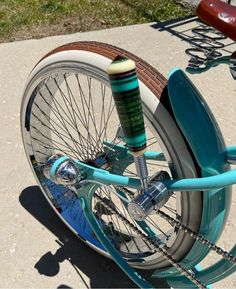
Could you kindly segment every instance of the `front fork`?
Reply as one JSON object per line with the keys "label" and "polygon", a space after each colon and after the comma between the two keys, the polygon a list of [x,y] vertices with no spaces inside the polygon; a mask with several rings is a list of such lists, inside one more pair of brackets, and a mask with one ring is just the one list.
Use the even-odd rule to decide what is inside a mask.
{"label": "front fork", "polygon": [[143,221],[158,205],[161,206],[167,201],[171,193],[167,191],[166,187],[161,182],[162,176],[159,175],[155,180],[148,184],[148,171],[145,156],[144,154],[146,149],[146,137],[144,121],[139,86],[135,63],[133,60],[121,56],[117,56],[108,67],[107,71],[109,78],[110,84],[118,115],[124,140],[129,150],[133,157],[137,174],[141,182],[141,187],[138,196],[129,203],[127,208],[131,216],[137,221]]}

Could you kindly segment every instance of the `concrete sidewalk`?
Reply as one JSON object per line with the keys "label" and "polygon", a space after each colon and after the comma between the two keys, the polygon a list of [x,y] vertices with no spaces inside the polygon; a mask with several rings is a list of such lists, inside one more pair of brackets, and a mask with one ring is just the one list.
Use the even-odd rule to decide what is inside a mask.
{"label": "concrete sidewalk", "polygon": [[[183,51],[190,46],[185,40],[189,33],[189,29],[197,25],[194,18],[181,22],[170,22],[159,24],[148,24],[116,28],[107,30],[83,33],[10,43],[0,44],[0,113],[1,117],[0,126],[1,135],[0,140],[1,157],[0,188],[1,197],[0,204],[0,258],[1,262],[0,271],[1,288],[60,288],[64,287],[81,288],[128,288],[134,286],[113,263],[97,255],[71,234],[54,214],[41,195],[27,163],[22,144],[20,132],[20,110],[21,98],[25,82],[30,71],[40,58],[50,50],[64,43],[85,40],[92,40],[106,42],[126,49],[144,59],[155,67],[166,76],[171,69],[176,66],[185,69],[188,59]],[[223,66],[212,69],[201,75],[190,75],[192,79],[204,96],[215,114],[228,145],[236,144],[236,120],[233,114],[236,110],[236,84],[231,78],[228,67]],[[230,219],[228,223],[224,237],[219,244],[224,246],[227,251],[236,240],[235,235],[236,228],[235,221],[236,213],[235,209],[236,199],[234,194]],[[214,286],[218,288],[236,288],[236,276],[232,276]],[[236,45],[228,44],[227,49],[236,51]],[[159,283],[159,287],[164,287],[163,283]]]}

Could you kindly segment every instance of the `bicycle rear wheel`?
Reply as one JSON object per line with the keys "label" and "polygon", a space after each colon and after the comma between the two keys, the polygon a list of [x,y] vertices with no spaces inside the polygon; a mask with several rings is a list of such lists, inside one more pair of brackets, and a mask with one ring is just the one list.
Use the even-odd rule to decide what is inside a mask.
{"label": "bicycle rear wheel", "polygon": [[[144,61],[130,53],[114,46],[93,42],[79,42],[62,46],[50,52],[35,66],[28,80],[23,97],[21,111],[21,123],[22,135],[26,153],[32,169],[44,195],[55,211],[70,229],[91,247],[100,253],[108,257],[107,253],[92,231],[84,215],[80,202],[76,193],[61,185],[57,185],[43,176],[43,166],[50,157],[58,153],[63,154],[93,166],[97,164],[101,156],[113,154],[117,147],[124,149],[125,145],[120,132],[120,126],[108,80],[106,69],[110,63],[118,54],[131,58],[136,62],[140,86],[146,129],[148,150],[158,152],[164,155],[163,159],[148,160],[147,164],[150,177],[162,169],[168,172],[171,177],[176,178],[197,177],[197,171],[189,149],[186,145],[182,135],[175,123],[170,113],[159,99],[166,97],[166,81],[162,75]],[[112,186],[105,186],[101,184],[94,193],[92,209],[101,228],[115,247],[131,266],[144,269],[165,268],[170,265],[163,256],[152,248],[136,233],[115,214],[108,210],[104,204],[116,209],[122,216],[145,233],[149,237],[155,236],[159,243],[169,247],[168,252],[175,260],[179,261],[185,257],[193,246],[194,240],[155,214],[149,216],[145,221],[145,226],[134,221],[129,214],[124,203],[113,191],[121,191],[129,202],[137,192],[133,191],[128,192],[123,188]],[[163,208],[166,213],[179,220],[188,227],[197,232],[202,218],[202,193],[180,192],[173,194]],[[130,157],[108,163],[104,163],[101,168],[117,174],[136,177],[135,167]],[[149,227],[149,234],[144,226]]]}

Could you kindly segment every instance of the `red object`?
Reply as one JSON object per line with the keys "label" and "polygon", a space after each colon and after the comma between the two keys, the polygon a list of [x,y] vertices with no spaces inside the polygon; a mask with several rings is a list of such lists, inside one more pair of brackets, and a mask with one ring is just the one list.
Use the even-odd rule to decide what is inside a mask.
{"label": "red object", "polygon": [[204,22],[213,27],[224,34],[226,36],[230,38],[235,41],[236,41],[236,6],[233,6],[219,0],[202,0],[198,6],[196,12],[197,16]]}

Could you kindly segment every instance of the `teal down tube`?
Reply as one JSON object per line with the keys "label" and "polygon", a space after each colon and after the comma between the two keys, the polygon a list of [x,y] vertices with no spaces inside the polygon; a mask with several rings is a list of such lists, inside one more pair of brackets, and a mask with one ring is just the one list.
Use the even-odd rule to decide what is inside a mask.
{"label": "teal down tube", "polygon": [[[201,177],[206,177],[218,175],[227,171],[229,167],[226,163],[227,154],[222,135],[216,122],[211,112],[203,98],[184,72],[179,69],[174,69],[169,76],[168,87],[168,92],[171,105],[176,121],[192,151],[201,171]],[[213,189],[203,192],[203,211],[201,224],[198,232],[214,243],[217,241],[221,234],[228,215],[231,201],[231,187],[220,189]],[[208,254],[209,250],[207,247],[196,241],[190,251],[180,263],[187,268],[192,268],[197,264]],[[164,271],[160,272],[154,272],[153,277],[169,277],[178,276],[178,271],[172,267]],[[182,277],[175,277],[176,281]]]}

